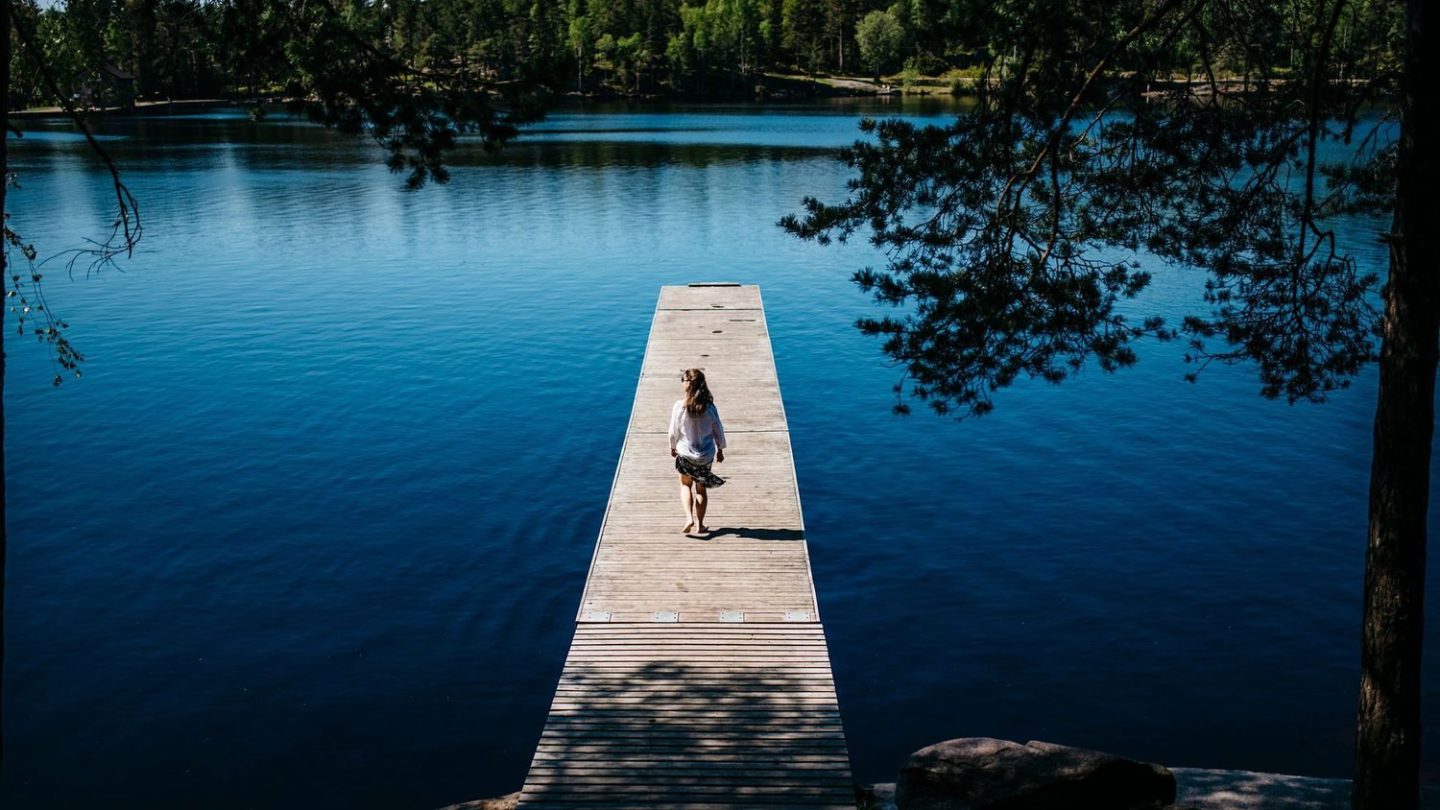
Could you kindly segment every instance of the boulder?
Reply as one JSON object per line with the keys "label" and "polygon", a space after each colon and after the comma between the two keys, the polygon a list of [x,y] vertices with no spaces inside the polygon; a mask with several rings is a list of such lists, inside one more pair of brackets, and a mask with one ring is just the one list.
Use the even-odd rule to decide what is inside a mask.
{"label": "boulder", "polygon": [[989,738],[962,738],[939,743],[914,752],[900,773],[895,797],[898,810],[1157,810],[1175,802],[1176,786],[1174,776],[1163,766],[1139,762],[1104,753],[1034,741],[1024,744]]}
{"label": "boulder", "polygon": [[856,792],[856,802],[857,810],[897,810],[894,801],[896,783],[876,783],[868,785],[857,785]]}
{"label": "boulder", "polygon": [[442,810],[516,810],[521,793],[516,792],[505,796],[489,799],[475,800],[452,805],[442,808]]}

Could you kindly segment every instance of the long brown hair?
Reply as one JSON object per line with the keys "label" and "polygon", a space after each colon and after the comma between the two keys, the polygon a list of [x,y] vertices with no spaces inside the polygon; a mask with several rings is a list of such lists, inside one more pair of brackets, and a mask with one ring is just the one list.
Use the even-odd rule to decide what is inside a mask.
{"label": "long brown hair", "polygon": [[685,408],[688,413],[698,416],[704,413],[713,403],[713,397],[710,391],[703,371],[697,368],[684,370],[682,377],[686,393]]}

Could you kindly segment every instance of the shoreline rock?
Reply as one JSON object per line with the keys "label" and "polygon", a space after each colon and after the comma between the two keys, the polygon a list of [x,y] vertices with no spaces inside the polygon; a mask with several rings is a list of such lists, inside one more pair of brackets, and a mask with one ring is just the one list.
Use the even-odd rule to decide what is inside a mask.
{"label": "shoreline rock", "polygon": [[[1351,781],[1347,779],[1303,776],[1234,770],[1175,767],[1166,769],[1174,777],[1175,791],[1172,807],[1199,810],[1350,810]],[[898,810],[895,800],[897,783],[892,782],[857,786],[857,810]],[[505,796],[450,805],[439,810],[515,810],[520,796],[519,791]],[[1423,810],[1440,810],[1440,786],[1424,786],[1420,805]]]}
{"label": "shoreline rock", "polygon": [[498,798],[476,800],[450,805],[439,810],[513,810],[517,807],[521,793],[518,791]]}
{"label": "shoreline rock", "polygon": [[[1177,804],[1199,810],[1350,810],[1351,779],[1315,777],[1234,770],[1170,767],[1177,784]],[[859,810],[898,810],[894,800],[896,783],[876,783],[859,789],[858,794],[866,799],[859,804]],[[1440,786],[1423,786],[1421,797],[1421,810],[1440,810]]]}
{"label": "shoreline rock", "polygon": [[1176,780],[1169,770],[1157,764],[1140,762],[1107,753],[1037,741],[1022,744],[991,738],[957,738],[926,747],[914,752],[900,772],[895,795],[896,805],[903,810],[1073,810],[1081,807],[1102,810],[1158,810],[1175,807]]}

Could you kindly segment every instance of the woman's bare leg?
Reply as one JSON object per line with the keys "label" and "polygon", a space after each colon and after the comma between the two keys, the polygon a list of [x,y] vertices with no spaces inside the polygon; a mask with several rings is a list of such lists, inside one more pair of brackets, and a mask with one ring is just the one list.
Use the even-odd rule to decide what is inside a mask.
{"label": "woman's bare leg", "polygon": [[696,524],[695,529],[699,532],[707,531],[704,520],[706,511],[708,497],[705,485],[695,480],[694,487],[694,511]]}
{"label": "woman's bare leg", "polygon": [[694,528],[695,518],[693,515],[694,504],[694,499],[691,488],[691,479],[687,476],[681,475],[680,478],[682,504],[687,520],[682,532],[689,532]]}

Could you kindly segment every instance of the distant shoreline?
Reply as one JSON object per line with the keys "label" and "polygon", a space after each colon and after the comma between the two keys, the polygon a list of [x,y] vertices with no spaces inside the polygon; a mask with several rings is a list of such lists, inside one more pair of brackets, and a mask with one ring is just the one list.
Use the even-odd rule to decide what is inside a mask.
{"label": "distant shoreline", "polygon": [[[560,104],[592,102],[625,101],[647,103],[753,101],[757,103],[827,98],[920,96],[954,97],[953,82],[939,77],[919,77],[909,84],[897,79],[888,80],[849,76],[784,74],[766,73],[748,87],[734,85],[703,92],[659,93],[622,93],[607,89],[583,94],[571,91],[558,95]],[[289,98],[273,96],[258,98],[228,97],[193,98],[138,101],[127,107],[90,107],[79,110],[84,115],[135,117],[179,111],[219,107],[243,108],[284,106],[290,102]],[[11,119],[39,119],[65,116],[67,111],[57,105],[9,112]]]}
{"label": "distant shoreline", "polygon": [[[177,109],[201,109],[221,106],[243,108],[255,106],[257,102],[253,100],[218,98],[204,98],[200,99],[181,99],[157,101],[140,101],[130,107],[84,108],[79,110],[82,114],[112,116],[142,116]],[[63,117],[67,114],[66,109],[56,106],[51,106],[12,111],[8,114],[11,119],[33,119]],[[260,100],[259,104],[278,104],[284,101]]]}
{"label": "distant shoreline", "polygon": [[[606,87],[586,92],[567,90],[557,94],[558,106],[589,102],[677,103],[741,102],[764,103],[833,98],[925,97],[932,98],[965,98],[973,95],[978,80],[972,76],[953,73],[938,76],[896,75],[881,77],[846,75],[765,72],[753,77],[725,82],[717,80],[704,91],[626,92]],[[232,97],[193,98],[137,101],[129,107],[94,107],[81,110],[86,115],[128,117],[216,107],[252,108],[286,106],[293,100],[279,95],[256,98]],[[1178,78],[1154,81],[1135,93],[1135,101],[1150,101],[1187,87],[1201,95],[1216,87],[1231,91],[1256,86],[1256,81],[1233,77],[1223,77],[1215,81]],[[21,120],[65,116],[65,110],[58,105],[10,111],[9,118]]]}

